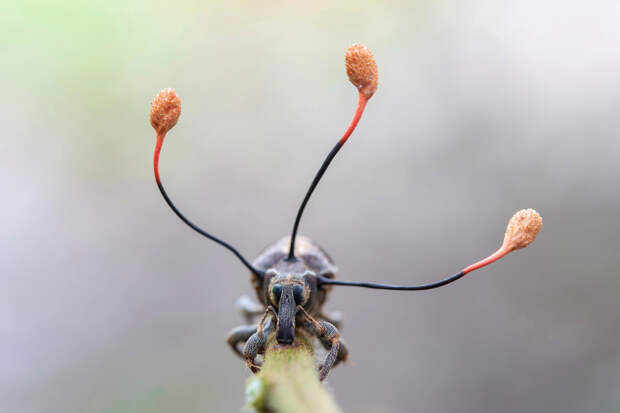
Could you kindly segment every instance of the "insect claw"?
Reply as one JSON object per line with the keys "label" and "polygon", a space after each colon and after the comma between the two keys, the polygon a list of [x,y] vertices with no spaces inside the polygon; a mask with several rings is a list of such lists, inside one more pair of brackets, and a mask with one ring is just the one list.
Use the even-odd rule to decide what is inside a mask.
{"label": "insect claw", "polygon": [[249,360],[247,360],[246,363],[247,368],[248,368],[255,374],[256,374],[261,370],[261,366],[256,364],[255,364]]}

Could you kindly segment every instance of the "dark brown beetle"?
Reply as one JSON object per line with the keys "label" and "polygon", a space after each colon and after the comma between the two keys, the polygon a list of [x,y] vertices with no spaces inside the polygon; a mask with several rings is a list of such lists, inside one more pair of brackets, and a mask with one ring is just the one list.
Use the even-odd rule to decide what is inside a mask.
{"label": "dark brown beetle", "polygon": [[[328,352],[325,362],[320,368],[319,375],[322,380],[334,365],[346,359],[348,351],[341,341],[338,329],[339,320],[335,317],[329,317],[321,312],[330,288],[320,284],[320,279],[333,279],[337,270],[331,259],[321,248],[308,238],[299,236],[295,248],[295,259],[288,259],[290,237],[286,237],[265,249],[253,263],[253,267],[264,274],[263,278],[253,277],[253,283],[261,305],[257,305],[244,295],[237,303],[249,322],[253,316],[263,316],[257,325],[239,326],[228,335],[228,342],[234,351],[246,359],[248,366],[256,373],[257,367],[255,360],[256,356],[263,353],[270,334],[274,332],[278,345],[292,345],[295,339],[296,329],[301,329],[319,339]],[[241,342],[246,342],[242,352],[238,346]]]}
{"label": "dark brown beetle", "polygon": [[[263,354],[269,337],[274,334],[278,345],[294,345],[296,333],[302,332],[317,337],[328,352],[325,360],[319,369],[319,376],[322,381],[333,366],[346,359],[348,351],[338,332],[339,317],[329,316],[323,312],[322,308],[332,285],[354,286],[377,289],[400,290],[425,290],[440,287],[457,280],[470,272],[492,263],[512,251],[526,246],[533,241],[542,225],[542,220],[536,211],[530,209],[517,212],[509,222],[502,246],[493,254],[473,264],[454,275],[437,282],[422,285],[408,286],[361,282],[340,281],[335,279],[337,269],[329,256],[315,243],[308,238],[297,236],[298,226],[307,202],[332,160],[350,136],[360,119],[367,102],[377,89],[378,81],[377,66],[370,50],[361,45],[357,44],[348,48],[345,59],[347,73],[351,82],[358,88],[359,96],[358,105],[353,120],[343,136],[329,153],[312,182],[297,213],[291,236],[283,238],[263,251],[251,265],[234,247],[206,232],[191,222],[177,209],[168,196],[160,180],[158,165],[162,144],[167,133],[176,123],[180,114],[180,100],[173,89],[165,89],[158,94],[152,104],[150,120],[157,133],[153,164],[156,182],[161,193],[167,203],[180,219],[197,232],[230,250],[249,269],[260,304],[254,303],[246,296],[240,298],[239,305],[249,324],[235,329],[229,334],[228,342],[234,351],[246,360],[248,367],[255,372],[260,368],[256,360],[258,354]],[[260,315],[260,321],[256,324],[250,324]],[[242,350],[239,345],[245,342]]]}

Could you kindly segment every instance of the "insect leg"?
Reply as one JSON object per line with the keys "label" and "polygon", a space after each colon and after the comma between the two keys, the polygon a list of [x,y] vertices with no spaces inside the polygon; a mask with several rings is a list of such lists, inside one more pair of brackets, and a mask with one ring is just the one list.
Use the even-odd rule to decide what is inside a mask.
{"label": "insect leg", "polygon": [[252,335],[256,333],[257,329],[257,325],[245,325],[234,328],[228,335],[227,340],[228,344],[231,346],[232,350],[242,358],[244,358],[240,348],[238,346],[239,343],[246,342]]}
{"label": "insect leg", "polygon": [[[318,338],[328,351],[325,361],[323,363],[319,368],[319,379],[323,381],[342,354],[340,354],[341,343],[339,331],[337,329],[334,325],[326,321],[322,320],[317,321],[306,312],[300,305],[298,308],[305,316],[305,320],[303,325],[305,329]],[[346,359],[348,351],[343,349],[342,360]]]}
{"label": "insect leg", "polygon": [[[340,344],[338,354],[336,359],[332,367],[332,370],[336,366],[341,362],[346,362],[348,358],[348,347],[346,343],[342,337],[340,337]],[[328,351],[331,349],[331,344],[329,340],[319,338],[319,340],[325,349]]]}
{"label": "insect leg", "polygon": [[243,356],[246,361],[246,365],[255,373],[259,371],[260,366],[255,363],[255,359],[259,353],[263,355],[268,336],[274,331],[275,327],[274,317],[277,313],[273,307],[269,306],[266,310],[256,329],[256,332],[250,336],[245,345],[243,351]]}

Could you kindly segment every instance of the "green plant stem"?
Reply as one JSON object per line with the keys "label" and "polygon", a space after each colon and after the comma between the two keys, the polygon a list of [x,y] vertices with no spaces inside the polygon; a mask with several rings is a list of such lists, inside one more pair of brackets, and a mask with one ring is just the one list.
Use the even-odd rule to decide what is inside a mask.
{"label": "green plant stem", "polygon": [[342,413],[336,405],[332,397],[318,379],[314,359],[312,340],[298,333],[294,346],[280,347],[273,338],[269,341],[265,355],[265,362],[259,374],[249,379],[246,388],[246,393],[249,407],[260,413]]}

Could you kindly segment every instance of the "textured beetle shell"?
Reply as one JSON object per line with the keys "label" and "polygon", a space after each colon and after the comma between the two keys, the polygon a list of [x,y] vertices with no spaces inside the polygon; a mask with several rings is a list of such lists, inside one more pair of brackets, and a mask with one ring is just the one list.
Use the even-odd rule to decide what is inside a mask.
{"label": "textured beetle shell", "polygon": [[[321,276],[332,279],[334,278],[337,271],[337,268],[329,255],[317,244],[309,238],[302,236],[297,236],[295,247],[295,255],[299,262],[288,264],[286,260],[289,251],[290,243],[290,236],[286,236],[265,248],[253,262],[252,265],[259,270],[264,271],[274,268],[282,269],[290,266],[291,272],[300,272],[300,268],[304,267]],[[315,299],[308,309],[312,312],[318,311],[324,302],[331,287],[325,286],[319,289],[316,293]],[[255,277],[252,277],[254,287],[261,302],[266,305],[265,295],[267,286]]]}
{"label": "textured beetle shell", "polygon": [[[302,236],[297,236],[295,247],[295,256],[304,262],[308,268],[317,274],[332,278],[337,269],[331,257],[317,244],[309,238]],[[275,266],[279,262],[287,257],[289,251],[290,241],[290,236],[286,236],[265,248],[253,262],[253,266],[260,270],[264,271]]]}

